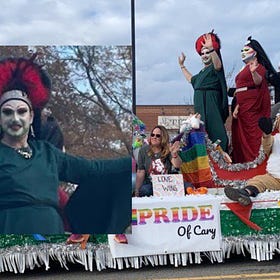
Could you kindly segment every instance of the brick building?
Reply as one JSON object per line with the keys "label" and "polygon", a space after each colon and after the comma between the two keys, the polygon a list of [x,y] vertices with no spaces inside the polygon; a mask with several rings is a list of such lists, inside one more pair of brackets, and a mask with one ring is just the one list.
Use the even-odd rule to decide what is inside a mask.
{"label": "brick building", "polygon": [[[155,125],[160,124],[164,125],[168,129],[171,134],[176,134],[179,129],[181,123],[184,119],[184,117],[190,115],[188,114],[194,113],[193,105],[136,105],[136,114],[139,119],[145,123],[147,132],[149,132]],[[227,120],[226,124],[226,128],[229,133],[231,129],[231,115]]]}

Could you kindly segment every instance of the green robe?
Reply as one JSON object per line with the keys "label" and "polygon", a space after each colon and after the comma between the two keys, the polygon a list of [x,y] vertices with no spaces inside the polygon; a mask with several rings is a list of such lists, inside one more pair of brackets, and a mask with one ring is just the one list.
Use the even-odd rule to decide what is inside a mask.
{"label": "green robe", "polygon": [[214,142],[218,139],[222,140],[221,141],[221,146],[224,151],[228,151],[228,139],[226,131],[224,124],[229,114],[228,105],[228,101],[226,83],[223,70],[219,71],[215,71],[213,64],[201,70],[198,74],[193,76],[191,80],[192,85],[194,89],[194,107],[195,113],[199,113],[201,115],[201,119],[205,124],[205,128],[211,141]]}
{"label": "green robe", "polygon": [[[129,224],[131,215],[131,157],[109,160],[87,160],[83,158],[69,155],[64,153],[49,143],[44,141],[35,141],[33,140],[28,142],[33,152],[31,159],[25,159],[12,148],[0,143],[0,234],[29,234],[33,233],[48,234],[59,234],[64,232],[62,219],[58,209],[58,188],[61,181],[79,184],[80,188],[84,185],[90,200],[87,205],[88,212],[95,213],[97,220],[87,221],[97,232],[108,233],[112,231],[121,231],[117,226],[119,225],[123,230]],[[104,214],[103,224],[98,218]],[[108,184],[108,177],[112,179],[112,183]],[[84,205],[84,201],[79,201],[80,205]],[[103,189],[99,196],[99,189]],[[84,214],[79,212],[80,216]],[[112,200],[111,195],[115,198]]]}

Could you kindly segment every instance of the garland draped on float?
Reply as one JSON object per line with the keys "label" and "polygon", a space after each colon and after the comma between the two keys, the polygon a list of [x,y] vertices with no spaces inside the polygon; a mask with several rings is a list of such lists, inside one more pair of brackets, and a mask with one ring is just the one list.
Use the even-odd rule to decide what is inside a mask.
{"label": "garland draped on float", "polygon": [[114,269],[135,268],[137,269],[147,265],[157,266],[170,264],[176,266],[185,266],[189,264],[199,264],[206,260],[213,262],[222,262],[231,257],[231,255],[240,254],[259,261],[264,261],[271,260],[275,255],[280,253],[280,211],[278,197],[280,197],[280,192],[274,192],[266,192],[259,195],[258,198],[254,198],[254,207],[251,216],[252,221],[262,227],[263,231],[259,232],[242,223],[239,218],[227,208],[225,204],[227,200],[225,197],[221,203],[221,208],[220,215],[221,219],[222,247],[220,251],[214,251],[170,254],[162,255],[140,256],[125,258],[112,258],[106,235],[97,235],[91,236],[89,241],[85,250],[81,249],[79,244],[66,244],[67,235],[45,235],[46,241],[36,241],[32,235],[2,235],[0,239],[0,272],[10,271],[16,273],[24,273],[27,269],[31,270],[37,267],[45,267],[46,270],[50,269],[50,265],[51,261],[58,261],[62,268],[68,269],[69,263],[78,263],[84,266],[84,269],[90,271],[96,270],[100,271],[109,268]]}
{"label": "garland draped on float", "polygon": [[103,270],[107,268],[114,269],[118,269],[133,268],[138,269],[144,266],[150,265],[155,266],[159,266],[171,264],[175,267],[182,266],[186,266],[189,264],[201,264],[206,258],[212,263],[216,262],[220,263],[231,257],[231,255],[241,255],[246,256],[250,255],[251,259],[259,261],[265,261],[272,260],[275,254],[280,254],[280,238],[278,234],[275,235],[260,235],[238,236],[223,237],[221,251],[216,251],[168,254],[164,255],[141,256],[125,258],[112,258],[109,247],[107,243],[98,244],[88,243],[85,250],[80,249],[79,245],[75,244],[65,246],[65,243],[45,243],[36,245],[14,246],[0,249],[0,272],[24,273],[28,269],[32,270],[37,267],[45,267],[46,270],[50,269],[50,261],[54,260],[59,262],[62,268],[68,269],[68,263],[78,263],[84,266],[85,271]]}
{"label": "garland draped on float", "polygon": [[[229,180],[225,179],[219,177],[216,170],[218,169],[232,172],[237,172],[244,171],[244,172],[258,168],[262,165],[265,166],[266,162],[266,156],[261,145],[258,157],[254,161],[243,163],[239,163],[231,164],[227,163],[223,155],[220,150],[214,148],[214,143],[206,136],[206,144],[207,150],[209,154],[209,161],[212,175],[212,179],[215,185],[222,187],[227,186],[234,186],[240,188],[244,187],[246,183],[247,179],[239,180],[233,178]],[[264,172],[264,166],[261,171]],[[213,165],[216,164],[216,166]]]}

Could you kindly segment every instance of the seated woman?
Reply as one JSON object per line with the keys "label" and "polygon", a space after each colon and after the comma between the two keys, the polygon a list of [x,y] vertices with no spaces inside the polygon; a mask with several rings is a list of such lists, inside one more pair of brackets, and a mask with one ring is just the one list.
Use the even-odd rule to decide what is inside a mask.
{"label": "seated woman", "polygon": [[182,161],[178,154],[180,147],[179,140],[172,144],[169,144],[169,136],[165,126],[157,125],[152,129],[151,134],[148,143],[150,144],[142,146],[139,151],[138,158],[136,178],[135,195],[137,197],[149,196],[153,195],[153,191],[151,179],[151,175],[168,174],[172,172],[172,166],[176,168],[180,168]]}

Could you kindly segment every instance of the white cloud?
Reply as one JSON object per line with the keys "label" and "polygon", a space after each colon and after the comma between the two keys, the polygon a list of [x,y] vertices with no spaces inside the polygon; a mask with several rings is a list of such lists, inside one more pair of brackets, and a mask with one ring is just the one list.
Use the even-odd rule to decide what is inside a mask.
{"label": "white cloud", "polygon": [[1,3],[0,16],[0,44],[5,45],[41,44],[48,45],[62,45],[81,44],[104,45],[127,45],[131,44],[131,23],[130,16],[131,12],[129,0],[116,0],[112,1],[108,0],[99,1],[83,0],[85,1],[55,0],[32,1],[22,0],[12,0]]}
{"label": "white cloud", "polygon": [[181,0],[142,0],[136,2],[136,66],[137,70],[136,83],[137,104],[184,104],[192,100],[192,89],[183,76],[179,67],[177,58],[183,50],[187,57],[185,64],[194,75],[201,69],[202,65],[200,58],[196,52],[194,46],[196,39],[202,34],[214,29],[220,38],[222,45],[221,51],[226,74],[233,71],[231,81],[243,65],[240,56],[240,51],[249,36],[259,41],[267,53],[276,69],[280,61],[280,49],[278,23],[278,19],[280,12],[280,6],[277,0],[270,0],[264,1],[260,0],[236,1],[230,5],[227,1],[212,0],[211,2],[204,0],[189,1]]}

